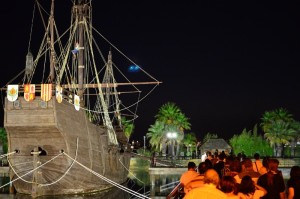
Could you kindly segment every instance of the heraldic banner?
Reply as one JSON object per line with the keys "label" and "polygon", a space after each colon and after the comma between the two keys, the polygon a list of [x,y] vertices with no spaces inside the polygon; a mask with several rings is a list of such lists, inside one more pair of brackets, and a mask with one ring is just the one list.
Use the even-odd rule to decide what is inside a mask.
{"label": "heraldic banner", "polygon": [[77,111],[81,110],[80,109],[80,97],[78,95],[74,95],[74,106]]}
{"label": "heraldic banner", "polygon": [[13,101],[17,100],[18,96],[18,85],[8,85],[7,90],[7,99],[12,102],[15,102]]}
{"label": "heraldic banner", "polygon": [[52,84],[41,84],[41,98],[42,100],[47,102],[48,101],[52,98]]}
{"label": "heraldic banner", "polygon": [[58,85],[56,87],[56,98],[59,104],[60,103],[62,102],[62,87]]}
{"label": "heraldic banner", "polygon": [[31,101],[35,99],[35,84],[25,84],[24,87],[24,99],[27,101]]}

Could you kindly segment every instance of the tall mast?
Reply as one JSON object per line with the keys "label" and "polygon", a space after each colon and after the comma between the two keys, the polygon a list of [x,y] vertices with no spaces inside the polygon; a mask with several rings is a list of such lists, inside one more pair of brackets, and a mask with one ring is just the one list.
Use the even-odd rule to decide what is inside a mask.
{"label": "tall mast", "polygon": [[51,51],[50,66],[50,80],[52,83],[55,77],[55,74],[54,69],[55,61],[54,44],[54,0],[52,0],[51,6],[50,21],[50,47]]}
{"label": "tall mast", "polygon": [[80,100],[83,104],[83,96],[84,72],[84,67],[85,69],[84,62],[84,18],[86,13],[85,10],[84,2],[83,1],[79,1],[78,10],[78,22],[79,40],[78,45],[79,43],[78,54],[78,82],[79,86],[78,91],[78,95],[80,98]]}

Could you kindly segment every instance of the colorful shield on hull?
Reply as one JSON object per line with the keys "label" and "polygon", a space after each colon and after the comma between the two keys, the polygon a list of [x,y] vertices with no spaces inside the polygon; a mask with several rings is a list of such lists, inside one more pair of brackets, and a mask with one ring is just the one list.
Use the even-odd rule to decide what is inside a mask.
{"label": "colorful shield on hull", "polygon": [[15,102],[13,101],[17,100],[18,96],[18,85],[8,85],[7,90],[7,99],[12,102]]}
{"label": "colorful shield on hull", "polygon": [[47,102],[48,101],[52,98],[52,84],[41,84],[41,98],[42,100]]}
{"label": "colorful shield on hull", "polygon": [[77,111],[81,110],[80,109],[80,97],[78,95],[74,95],[74,106]]}
{"label": "colorful shield on hull", "polygon": [[24,99],[27,101],[31,101],[35,99],[35,84],[25,84],[24,87]]}
{"label": "colorful shield on hull", "polygon": [[62,87],[58,85],[56,87],[56,98],[58,103],[61,103],[62,101]]}

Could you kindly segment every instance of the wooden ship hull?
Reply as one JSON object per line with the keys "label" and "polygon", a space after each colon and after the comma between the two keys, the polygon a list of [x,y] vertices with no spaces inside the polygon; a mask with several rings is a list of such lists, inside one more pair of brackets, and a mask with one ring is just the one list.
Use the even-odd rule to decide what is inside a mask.
{"label": "wooden ship hull", "polygon": [[[54,0],[51,3],[50,12],[46,12],[41,3],[36,0],[33,11],[39,13],[42,20],[36,20],[38,27],[45,27],[45,33],[41,40],[39,48],[32,46],[38,52],[35,57],[29,43],[24,70],[6,84],[7,88],[3,89],[7,92],[4,105],[4,126],[6,130],[8,139],[8,160],[10,168],[10,180],[17,193],[29,194],[33,196],[75,194],[95,192],[101,191],[126,182],[131,156],[125,153],[128,140],[134,128],[134,121],[137,117],[137,109],[141,101],[161,83],[133,62],[102,35],[92,24],[92,0],[76,0],[72,2],[70,25],[64,33],[60,36],[54,18]],[[132,78],[143,82],[133,81],[126,77],[126,65],[135,64],[141,71]],[[109,47],[107,60],[98,46]],[[31,31],[30,38],[36,38],[31,35],[35,31]],[[117,63],[122,65],[121,69],[117,67]],[[30,25],[33,24],[35,13]],[[114,51],[114,61],[113,63],[112,55]],[[48,17],[48,24],[44,23]],[[122,94],[122,100],[118,97]]]}
{"label": "wooden ship hull", "polygon": [[10,165],[10,175],[14,187],[18,193],[30,194],[33,196],[48,195],[77,194],[101,191],[113,186],[102,177],[104,177],[118,184],[123,183],[127,180],[128,170],[130,162],[130,156],[126,156],[118,145],[109,145],[106,129],[102,126],[96,125],[90,122],[84,110],[76,111],[73,104],[65,100],[59,104],[54,97],[46,103],[37,96],[33,101],[27,102],[20,96],[17,101],[11,102],[6,99],[4,110],[5,114],[4,121],[4,126],[7,132],[9,151],[16,151],[11,155],[7,157]]}

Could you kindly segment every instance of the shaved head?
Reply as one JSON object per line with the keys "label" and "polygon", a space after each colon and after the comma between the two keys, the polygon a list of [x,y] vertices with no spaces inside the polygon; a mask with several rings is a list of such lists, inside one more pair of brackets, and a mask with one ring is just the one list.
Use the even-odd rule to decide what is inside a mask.
{"label": "shaved head", "polygon": [[204,183],[208,184],[211,183],[217,185],[215,186],[219,185],[220,179],[218,173],[213,169],[209,169],[205,172],[204,177]]}

